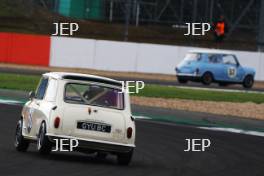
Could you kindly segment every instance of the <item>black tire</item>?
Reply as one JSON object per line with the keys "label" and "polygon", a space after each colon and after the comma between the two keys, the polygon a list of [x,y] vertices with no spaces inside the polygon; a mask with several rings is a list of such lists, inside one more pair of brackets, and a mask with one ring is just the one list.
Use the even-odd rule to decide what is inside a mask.
{"label": "black tire", "polygon": [[186,84],[188,81],[189,80],[179,77],[177,79],[179,83],[184,84]]}
{"label": "black tire", "polygon": [[119,165],[124,165],[122,166],[128,165],[129,165],[129,164],[131,161],[133,154],[133,150],[129,151],[131,152],[123,153],[119,153],[117,156],[117,161]]}
{"label": "black tire", "polygon": [[244,79],[243,83],[243,87],[246,88],[252,88],[254,83],[254,79],[252,75],[247,75]]}
{"label": "black tire", "polygon": [[210,85],[213,81],[213,77],[212,73],[208,72],[204,73],[204,75],[202,77],[202,83],[205,85]]}
{"label": "black tire", "polygon": [[37,149],[40,154],[45,155],[49,154],[51,152],[52,148],[52,144],[49,140],[47,136],[45,135],[46,133],[46,125],[43,121],[40,127],[38,136],[37,141]]}
{"label": "black tire", "polygon": [[23,123],[22,119],[20,119],[17,123],[16,127],[15,138],[14,144],[17,151],[22,152],[26,152],[29,146],[30,142],[23,137],[22,133]]}

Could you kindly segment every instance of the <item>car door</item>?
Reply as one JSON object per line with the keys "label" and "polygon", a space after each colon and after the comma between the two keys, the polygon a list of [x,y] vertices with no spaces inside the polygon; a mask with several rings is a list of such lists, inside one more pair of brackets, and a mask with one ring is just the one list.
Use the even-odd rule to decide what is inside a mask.
{"label": "car door", "polygon": [[33,98],[30,107],[30,111],[29,109],[30,113],[31,111],[30,120],[32,124],[32,127],[30,131],[30,135],[32,136],[36,136],[38,132],[40,123],[40,121],[43,116],[44,115],[42,109],[41,111],[41,107],[42,105],[44,100],[43,100],[45,95],[49,80],[48,78],[44,77],[40,80],[40,82],[35,95],[35,98]]}
{"label": "car door", "polygon": [[243,69],[238,62],[235,56],[230,54],[225,54],[227,55],[223,55],[223,63],[224,75],[224,80],[230,82],[239,82],[244,73],[243,74],[244,70]]}
{"label": "car door", "polygon": [[32,137],[30,138],[34,138],[36,137],[33,131],[35,131],[35,126],[33,125],[34,123],[34,118],[32,117],[35,117],[36,110],[38,107],[36,103],[36,101],[37,100],[33,99],[25,105],[24,119],[23,124],[23,134]]}
{"label": "car door", "polygon": [[224,73],[222,59],[222,55],[218,54],[208,54],[208,62],[209,64],[207,70],[208,68],[211,73],[212,71],[215,80],[222,80],[224,79],[223,76]]}

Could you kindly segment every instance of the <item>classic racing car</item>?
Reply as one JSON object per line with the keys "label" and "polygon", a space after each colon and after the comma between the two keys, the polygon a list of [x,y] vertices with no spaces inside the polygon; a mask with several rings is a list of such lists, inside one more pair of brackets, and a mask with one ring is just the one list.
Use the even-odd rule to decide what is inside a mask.
{"label": "classic racing car", "polygon": [[16,127],[15,146],[18,151],[26,151],[31,142],[37,142],[37,149],[40,154],[49,154],[55,145],[55,139],[77,139],[79,144],[75,151],[87,153],[94,153],[102,159],[108,154],[113,154],[117,156],[118,163],[122,165],[127,165],[130,163],[135,145],[135,126],[134,119],[131,114],[130,106],[129,93],[121,92],[122,86],[121,82],[108,78],[90,75],[58,72],[52,72],[43,74],[36,92],[31,92],[29,101],[24,106],[19,120]]}
{"label": "classic racing car", "polygon": [[251,88],[254,83],[255,71],[253,68],[245,67],[241,66],[236,56],[232,53],[214,50],[193,50],[188,53],[185,57],[183,61],[176,67],[176,75],[179,83],[187,83],[188,81],[192,81],[201,82],[206,85],[210,85],[213,82],[217,82],[221,86],[225,86],[229,84],[242,84],[246,88]]}

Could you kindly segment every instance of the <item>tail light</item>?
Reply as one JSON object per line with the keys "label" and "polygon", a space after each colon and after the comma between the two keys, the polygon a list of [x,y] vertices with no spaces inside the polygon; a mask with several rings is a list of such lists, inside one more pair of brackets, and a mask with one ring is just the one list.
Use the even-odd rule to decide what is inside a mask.
{"label": "tail light", "polygon": [[132,136],[133,130],[130,126],[128,129],[127,127],[127,138],[131,138]]}
{"label": "tail light", "polygon": [[58,128],[60,124],[60,118],[58,117],[56,117],[54,121],[54,128]]}

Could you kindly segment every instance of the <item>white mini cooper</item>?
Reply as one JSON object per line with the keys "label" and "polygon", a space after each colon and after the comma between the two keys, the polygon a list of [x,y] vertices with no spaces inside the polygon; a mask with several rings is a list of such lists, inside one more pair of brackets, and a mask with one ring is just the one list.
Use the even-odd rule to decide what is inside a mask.
{"label": "white mini cooper", "polygon": [[134,119],[131,114],[129,94],[122,92],[122,86],[121,82],[108,78],[91,75],[57,72],[43,74],[36,92],[31,92],[29,101],[24,105],[21,116],[16,127],[15,146],[18,151],[26,151],[31,142],[37,142],[37,150],[42,154],[49,154],[55,145],[55,141],[62,139],[73,139],[78,140],[78,147],[75,147],[76,151],[87,153],[94,153],[101,158],[105,158],[108,153],[113,154],[117,156],[118,163],[122,165],[128,165],[131,160],[135,146],[135,124]]}

